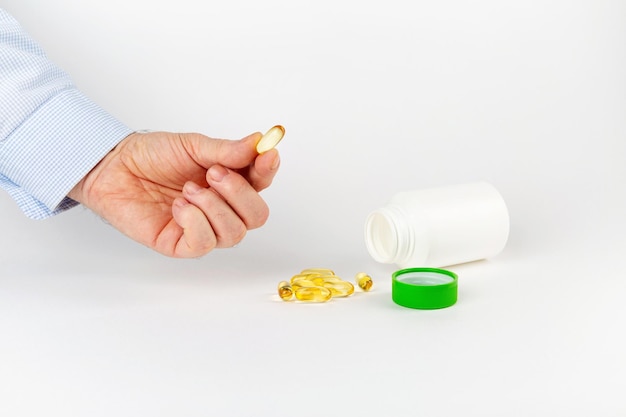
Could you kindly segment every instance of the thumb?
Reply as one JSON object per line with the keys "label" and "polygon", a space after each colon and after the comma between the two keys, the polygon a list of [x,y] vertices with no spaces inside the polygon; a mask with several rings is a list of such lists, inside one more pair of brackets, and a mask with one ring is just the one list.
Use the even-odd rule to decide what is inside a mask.
{"label": "thumb", "polygon": [[259,131],[238,140],[217,139],[198,134],[180,134],[181,140],[192,156],[197,163],[207,169],[211,166],[217,164],[230,168],[235,169],[243,168],[250,165],[258,155],[256,148],[256,144],[260,139],[262,135]]}

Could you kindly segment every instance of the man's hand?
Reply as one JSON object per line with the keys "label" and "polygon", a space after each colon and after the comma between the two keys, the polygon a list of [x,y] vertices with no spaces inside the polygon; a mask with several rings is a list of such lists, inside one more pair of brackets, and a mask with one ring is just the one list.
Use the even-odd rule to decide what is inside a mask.
{"label": "man's hand", "polygon": [[258,192],[270,186],[279,165],[279,155],[275,149],[259,155],[254,148],[262,134],[256,133],[237,141],[214,139],[198,134],[177,134],[164,132],[132,133],[113,149],[68,195],[92,210],[129,237],[165,255],[176,257],[199,257],[218,247],[230,247],[242,240],[248,230],[263,226],[270,212]]}

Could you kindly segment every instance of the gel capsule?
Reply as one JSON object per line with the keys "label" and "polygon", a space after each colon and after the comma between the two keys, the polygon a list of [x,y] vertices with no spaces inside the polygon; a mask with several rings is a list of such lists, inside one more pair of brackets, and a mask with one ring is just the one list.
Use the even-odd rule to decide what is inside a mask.
{"label": "gel capsule", "polygon": [[312,280],[313,278],[318,276],[320,274],[298,274],[291,277],[290,281],[292,284],[297,281],[300,280]]}
{"label": "gel capsule", "polygon": [[315,274],[326,276],[330,275],[332,276],[336,274],[333,270],[325,268],[308,268],[301,271],[300,274],[304,275],[308,275]]}
{"label": "gel capsule", "polygon": [[300,287],[295,290],[295,296],[299,301],[312,302],[327,302],[332,298],[332,294],[330,290],[326,288],[317,286],[311,287]]}
{"label": "gel capsule", "polygon": [[340,279],[334,279],[330,278],[332,279],[327,279],[323,282],[322,286],[330,290],[333,297],[345,297],[349,296],[354,293],[354,286],[350,282],[344,281]]}
{"label": "gel capsule", "polygon": [[281,281],[278,285],[278,294],[282,300],[288,301],[292,299],[294,292],[292,287],[289,283],[285,281]]}
{"label": "gel capsule", "polygon": [[373,281],[371,277],[367,274],[362,272],[356,274],[355,279],[356,282],[359,287],[364,291],[369,291],[373,285]]}
{"label": "gel capsule", "polygon": [[339,283],[346,282],[343,280],[339,277],[335,275],[329,275],[325,276],[317,275],[313,276],[309,275],[310,279],[315,285],[320,286],[324,286],[325,283]]}
{"label": "gel capsule", "polygon": [[259,154],[266,152],[275,147],[282,139],[284,135],[285,131],[284,126],[276,125],[267,131],[262,137],[256,145],[256,149]]}
{"label": "gel capsule", "polygon": [[316,285],[313,281],[306,279],[298,279],[294,281],[293,281],[291,285],[294,290],[296,290],[300,288],[311,287],[315,287]]}

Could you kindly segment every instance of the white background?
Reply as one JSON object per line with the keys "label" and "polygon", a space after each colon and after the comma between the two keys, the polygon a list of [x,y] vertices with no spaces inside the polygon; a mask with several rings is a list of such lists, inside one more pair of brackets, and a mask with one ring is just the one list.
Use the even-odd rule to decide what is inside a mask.
{"label": "white background", "polygon": [[[440,1],[266,0],[193,1],[136,0],[80,1],[2,0],[0,6],[12,13],[86,94],[133,129],[199,131],[213,137],[238,138],[280,123],[288,132],[279,146],[283,164],[272,188],[262,192],[272,211],[266,227],[250,232],[239,248],[215,251],[200,260],[170,260],[136,244],[81,207],[46,221],[27,220],[5,193],[0,194],[0,416],[502,416],[626,416],[625,260],[626,256],[626,4],[621,1]],[[451,308],[434,311],[409,310],[392,304],[390,292],[391,265],[375,264],[364,249],[363,226],[367,213],[385,204],[394,192],[487,179],[502,193],[511,213],[511,235],[505,251],[493,259],[449,268],[459,274],[459,302]],[[311,265],[329,267],[348,279],[362,269],[375,277],[375,290],[321,305],[286,304],[275,296],[276,283]]]}

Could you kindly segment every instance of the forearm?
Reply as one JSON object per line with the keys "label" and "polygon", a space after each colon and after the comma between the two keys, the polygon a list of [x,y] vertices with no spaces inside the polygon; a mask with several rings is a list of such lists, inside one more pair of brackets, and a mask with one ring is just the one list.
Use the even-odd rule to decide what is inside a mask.
{"label": "forearm", "polygon": [[42,51],[11,16],[0,8],[0,186],[10,193],[28,217],[41,218],[49,216],[77,204],[66,197],[70,190],[118,143],[132,131],[115,119],[77,90],[68,75],[48,60]]}

